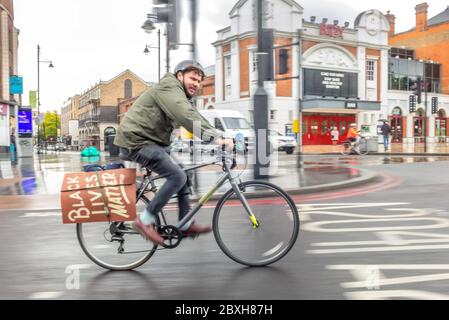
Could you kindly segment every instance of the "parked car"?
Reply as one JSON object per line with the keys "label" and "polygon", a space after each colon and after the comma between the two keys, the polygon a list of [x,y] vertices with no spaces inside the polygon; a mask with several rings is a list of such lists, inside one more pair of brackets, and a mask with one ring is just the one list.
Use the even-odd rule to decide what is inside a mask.
{"label": "parked car", "polygon": [[58,151],[66,151],[66,147],[64,143],[58,143],[56,144],[55,145],[55,150]]}
{"label": "parked car", "polygon": [[269,129],[269,140],[272,150],[284,151],[288,154],[292,154],[294,151],[296,147],[296,141],[294,137],[282,135],[277,131]]}

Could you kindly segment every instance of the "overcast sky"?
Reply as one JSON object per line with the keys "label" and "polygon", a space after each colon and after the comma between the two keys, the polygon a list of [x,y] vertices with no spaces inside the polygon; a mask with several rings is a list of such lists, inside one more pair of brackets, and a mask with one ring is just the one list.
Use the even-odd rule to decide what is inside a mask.
{"label": "overcast sky", "polygon": [[[81,93],[102,80],[109,80],[128,68],[146,81],[157,82],[157,49],[153,49],[149,56],[143,53],[146,44],[157,47],[157,33],[147,34],[140,28],[151,9],[152,0],[14,0],[15,26],[20,30],[19,41],[19,74],[24,77],[24,87],[23,104],[28,105],[28,91],[37,89],[37,45],[41,45],[41,60],[52,60],[55,68],[49,69],[45,63],[40,63],[41,111],[55,110],[59,112],[62,105],[69,97]],[[370,9],[378,9],[384,13],[388,10],[396,16],[396,32],[405,31],[415,26],[415,5],[424,1],[394,0],[361,1],[357,0],[305,0],[297,1],[304,9],[304,17],[307,21],[311,15],[317,16],[317,21],[326,16],[330,22],[337,18],[341,24],[348,20],[352,27],[356,17],[360,12]],[[215,56],[212,44],[216,39],[216,31],[231,24],[228,15],[237,0],[199,0],[198,31],[198,53],[200,62],[205,66],[213,65]],[[429,8],[429,18],[446,9],[449,1],[443,0],[428,0]],[[171,53],[171,70],[176,62],[189,57],[188,46]],[[165,71],[165,50],[162,46],[162,71]],[[188,37],[184,36],[180,41],[188,42]],[[190,27],[183,25],[184,31]]]}

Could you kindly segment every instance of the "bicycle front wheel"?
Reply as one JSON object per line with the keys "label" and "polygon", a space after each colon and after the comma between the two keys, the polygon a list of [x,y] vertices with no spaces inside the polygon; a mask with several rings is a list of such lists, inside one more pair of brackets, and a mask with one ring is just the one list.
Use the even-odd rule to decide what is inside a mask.
{"label": "bicycle front wheel", "polygon": [[[85,254],[96,264],[106,269],[117,271],[131,270],[140,266],[150,259],[158,246],[150,242],[144,240],[138,232],[133,229],[131,222],[96,222],[94,223],[79,223],[76,227],[77,237],[80,245]],[[148,198],[142,197],[137,201],[137,212],[142,211],[149,202]],[[159,225],[159,217],[157,217],[157,224]]]}
{"label": "bicycle front wheel", "polygon": [[361,138],[359,146],[359,151],[361,155],[365,155],[368,154],[369,150],[368,149],[368,140],[365,138]]}
{"label": "bicycle front wheel", "polygon": [[278,187],[267,182],[247,181],[239,185],[241,192],[245,197],[259,224],[258,228],[254,227],[242,203],[232,189],[223,195],[216,207],[213,218],[213,230],[215,238],[220,248],[228,257],[237,262],[249,266],[264,266],[274,263],[286,255],[294,245],[299,233],[300,224],[298,212],[295,204],[288,194]]}

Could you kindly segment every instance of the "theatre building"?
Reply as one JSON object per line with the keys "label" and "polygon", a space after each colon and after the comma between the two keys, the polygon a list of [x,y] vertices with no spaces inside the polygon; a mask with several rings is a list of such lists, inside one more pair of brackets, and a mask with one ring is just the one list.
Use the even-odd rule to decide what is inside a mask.
{"label": "theatre building", "polygon": [[[299,119],[299,109],[303,110],[301,124],[303,144],[332,144],[330,132],[335,125],[340,132],[341,141],[345,137],[350,123],[354,122],[369,135],[377,135],[376,128],[379,120],[382,116],[382,109],[387,110],[386,97],[388,86],[388,41],[389,23],[385,16],[377,10],[371,10],[360,13],[356,18],[353,24],[325,19],[317,21],[315,17],[304,18],[302,7],[294,1],[282,0],[264,1],[264,28],[272,29],[274,42],[273,59],[274,81],[265,81],[265,87],[269,96],[269,127],[285,134],[291,134],[294,120]],[[220,109],[232,109],[240,111],[252,122],[254,117],[253,97],[257,86],[257,25],[255,1],[242,0],[237,2],[229,14],[230,26],[217,31],[218,40],[212,44],[216,49],[215,72],[215,101],[206,107]]]}
{"label": "theatre building", "polygon": [[320,22],[315,22],[315,16],[304,22],[301,39],[302,93],[301,105],[303,113],[302,122],[303,144],[331,144],[330,130],[336,126],[340,133],[340,141],[345,138],[350,123],[354,122],[358,124],[358,128],[368,135],[377,135],[378,120],[382,117],[382,108],[385,109],[388,80],[388,36],[389,26],[386,17],[380,12],[376,10],[371,10],[358,14],[352,29],[347,22],[341,27],[336,19],[330,24],[325,18]]}

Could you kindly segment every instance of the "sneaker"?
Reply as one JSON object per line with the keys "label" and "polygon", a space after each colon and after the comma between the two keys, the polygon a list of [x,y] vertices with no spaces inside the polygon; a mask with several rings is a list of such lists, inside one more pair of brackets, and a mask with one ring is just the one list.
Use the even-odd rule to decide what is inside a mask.
{"label": "sneaker", "polygon": [[203,234],[208,233],[212,231],[212,227],[209,225],[204,225],[193,222],[188,229],[184,231],[182,231],[183,236],[187,236]]}
{"label": "sneaker", "polygon": [[152,241],[155,244],[159,245],[163,245],[164,241],[164,240],[160,234],[156,231],[153,225],[144,225],[140,220],[138,216],[134,221],[134,227],[136,231],[137,231],[145,238]]}

